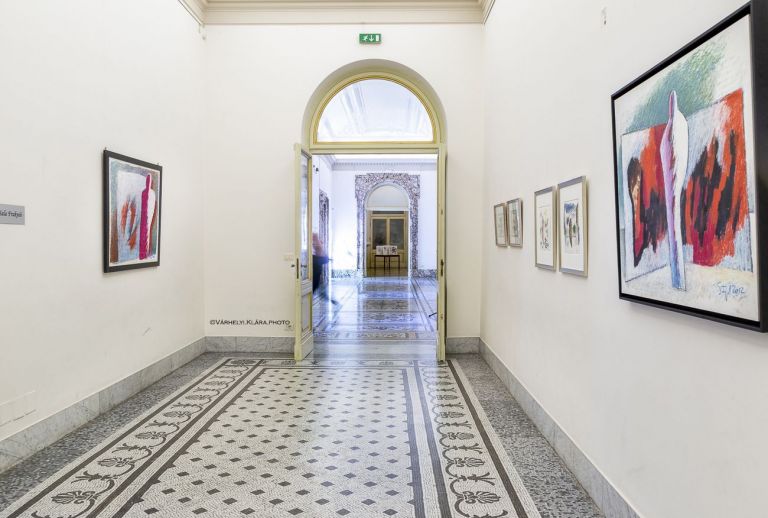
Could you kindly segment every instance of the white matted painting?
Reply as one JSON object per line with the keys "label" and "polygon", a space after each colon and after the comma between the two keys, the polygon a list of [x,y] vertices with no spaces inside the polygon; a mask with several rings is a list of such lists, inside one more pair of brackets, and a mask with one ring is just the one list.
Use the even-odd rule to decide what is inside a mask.
{"label": "white matted painting", "polygon": [[559,184],[558,189],[559,252],[560,262],[560,271],[571,274],[587,276],[587,269],[588,250],[587,243],[588,218],[587,201],[587,184],[586,177],[582,176]]}
{"label": "white matted painting", "polygon": [[535,236],[535,263],[537,267],[552,270],[556,270],[556,249],[557,245],[556,206],[556,192],[554,187],[550,187],[536,192],[534,198]]}
{"label": "white matted painting", "polygon": [[517,247],[522,247],[523,243],[523,219],[522,198],[517,198],[507,202],[507,214],[508,236],[508,242],[510,246]]}
{"label": "white matted painting", "polygon": [[507,237],[507,225],[505,203],[494,205],[494,221],[496,245],[500,247],[504,247],[508,246]]}

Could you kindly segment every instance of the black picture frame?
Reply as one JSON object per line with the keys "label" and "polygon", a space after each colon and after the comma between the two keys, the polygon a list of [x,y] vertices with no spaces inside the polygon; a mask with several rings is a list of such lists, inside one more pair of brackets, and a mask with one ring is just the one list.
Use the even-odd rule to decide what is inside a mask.
{"label": "black picture frame", "polygon": [[[102,159],[103,191],[103,272],[108,273],[145,268],[157,267],[160,265],[162,206],[162,186],[163,170],[162,166],[104,149]],[[156,217],[156,250],[155,259],[125,264],[115,264],[112,254],[113,242],[111,228],[112,223],[111,198],[112,187],[110,176],[110,165],[113,160],[120,161],[136,167],[157,173],[156,204],[156,211],[153,217]]]}
{"label": "black picture frame", "polygon": [[[768,255],[765,251],[768,244],[768,0],[752,0],[718,23],[700,36],[618,91],[611,96],[614,164],[615,207],[618,285],[620,299],[763,333],[768,332],[768,276]],[[620,214],[620,191],[619,178],[621,165],[617,137],[616,100],[640,85],[737,22],[748,16],[749,20],[752,75],[752,93],[754,133],[753,137],[755,178],[754,192],[755,196],[756,247],[757,253],[753,259],[757,272],[757,321],[639,296],[622,292],[622,242]]]}

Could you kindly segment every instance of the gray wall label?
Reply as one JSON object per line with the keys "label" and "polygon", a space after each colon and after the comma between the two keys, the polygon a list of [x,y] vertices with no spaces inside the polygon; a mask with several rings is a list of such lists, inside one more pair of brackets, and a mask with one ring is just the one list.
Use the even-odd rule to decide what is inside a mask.
{"label": "gray wall label", "polygon": [[0,224],[4,224],[25,225],[25,207],[23,206],[8,205],[0,204]]}

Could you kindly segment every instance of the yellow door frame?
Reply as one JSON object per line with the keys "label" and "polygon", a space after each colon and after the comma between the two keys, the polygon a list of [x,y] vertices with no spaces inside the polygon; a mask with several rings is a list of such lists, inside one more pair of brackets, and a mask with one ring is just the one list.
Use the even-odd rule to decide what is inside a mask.
{"label": "yellow door frame", "polygon": [[[367,72],[348,77],[338,83],[328,91],[317,106],[307,130],[308,153],[311,157],[317,154],[437,154],[438,169],[437,174],[437,235],[438,320],[437,360],[445,360],[447,322],[446,315],[446,235],[445,228],[446,210],[446,172],[447,160],[442,123],[432,102],[416,84],[398,75],[387,72]],[[387,80],[399,84],[412,92],[419,100],[427,111],[432,125],[433,139],[429,142],[322,142],[317,139],[318,128],[323,113],[327,105],[341,90],[354,83],[370,79]],[[310,230],[312,215],[310,210]]]}
{"label": "yellow door frame", "polygon": [[387,244],[391,244],[391,220],[402,220],[404,232],[403,241],[404,246],[397,250],[400,257],[398,269],[409,269],[410,251],[410,243],[409,239],[410,229],[410,225],[409,211],[405,210],[398,214],[373,214],[377,211],[371,211],[366,208],[366,219],[364,227],[365,236],[363,240],[366,251],[365,253],[364,276],[368,276],[368,271],[372,269],[376,270],[375,252],[373,243],[368,244],[368,237],[373,235],[373,220],[382,220],[386,221],[386,238]]}

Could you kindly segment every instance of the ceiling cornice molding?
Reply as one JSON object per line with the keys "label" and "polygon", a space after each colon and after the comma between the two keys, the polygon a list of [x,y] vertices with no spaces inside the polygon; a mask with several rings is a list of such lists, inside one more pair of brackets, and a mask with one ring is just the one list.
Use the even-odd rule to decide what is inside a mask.
{"label": "ceiling cornice molding", "polygon": [[419,23],[426,24],[449,23],[483,23],[493,3],[493,0],[280,0],[180,0],[190,12],[201,22],[209,25],[224,24],[359,24],[363,23],[376,24],[400,24]]}
{"label": "ceiling cornice molding", "polygon": [[320,154],[322,155],[314,155],[313,158],[318,158],[323,162],[324,162],[326,166],[329,170],[333,169],[336,163],[336,159],[335,155],[324,155]]}
{"label": "ceiling cornice molding", "polygon": [[489,17],[495,3],[495,0],[479,0],[482,13],[482,23],[485,24]]}
{"label": "ceiling cornice molding", "polygon": [[436,163],[433,157],[432,159],[410,159],[406,160],[378,159],[373,160],[359,159],[336,159],[332,167],[332,171],[353,171],[358,173],[388,171],[410,174],[418,174],[421,172],[436,170]]}
{"label": "ceiling cornice molding", "polygon": [[207,5],[207,0],[179,0],[179,2],[200,24],[204,24],[205,20]]}

